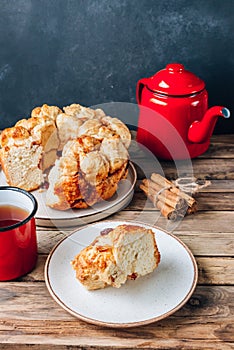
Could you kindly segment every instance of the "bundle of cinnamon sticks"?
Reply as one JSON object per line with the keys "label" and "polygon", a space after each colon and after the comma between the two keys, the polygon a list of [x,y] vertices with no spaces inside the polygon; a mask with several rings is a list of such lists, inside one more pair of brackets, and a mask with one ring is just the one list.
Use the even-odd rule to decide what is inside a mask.
{"label": "bundle of cinnamon sticks", "polygon": [[153,204],[156,207],[160,210],[163,216],[170,220],[177,220],[183,217],[187,214],[194,213],[197,209],[197,204],[194,198],[190,196],[186,193],[182,191],[177,187],[170,181],[159,174],[153,173],[150,179],[145,179],[141,181],[140,187]]}

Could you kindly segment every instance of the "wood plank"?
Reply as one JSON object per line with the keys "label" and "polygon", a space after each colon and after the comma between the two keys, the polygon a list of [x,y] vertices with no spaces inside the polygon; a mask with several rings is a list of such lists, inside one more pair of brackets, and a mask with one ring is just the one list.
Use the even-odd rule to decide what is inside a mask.
{"label": "wood plank", "polygon": [[115,347],[121,349],[139,348],[172,349],[194,349],[194,347],[201,349],[224,349],[232,349],[231,345],[234,340],[234,287],[204,286],[198,286],[193,295],[184,307],[168,318],[153,324],[139,328],[125,329],[116,329],[97,327],[78,320],[61,308],[49,295],[44,283],[31,283],[3,282],[1,286],[0,315],[0,344],[12,344],[50,344],[52,349],[57,345],[77,346],[91,348],[95,346],[99,349]]}
{"label": "wood plank", "polygon": [[[226,341],[218,338],[213,340],[207,339],[202,340],[201,337],[203,336],[204,332],[217,334],[222,333],[226,334],[227,332],[225,328],[231,328],[230,324],[226,325],[225,323],[217,323],[215,326],[213,325],[206,327],[194,324],[192,327],[188,326],[186,332],[190,333],[193,326],[193,331],[201,335],[197,339],[191,338],[187,339],[185,335],[183,339],[173,338],[172,334],[173,330],[173,326],[167,327],[168,332],[163,332],[168,335],[167,339],[160,337],[160,331],[151,340],[150,335],[144,332],[143,333],[141,338],[133,337],[136,333],[123,331],[122,339],[111,337],[105,335],[101,338],[92,337],[92,338],[82,335],[88,331],[85,329],[82,334],[78,332],[78,338],[76,335],[64,336],[61,334],[52,339],[50,334],[40,334],[26,335],[24,341],[23,341],[21,336],[17,335],[8,336],[6,343],[3,336],[0,335],[1,350],[7,350],[11,349],[20,350],[26,350],[30,349],[37,350],[73,350],[91,350],[95,349],[100,350],[112,350],[116,349],[121,350],[132,350],[136,349],[141,350],[149,349],[174,350],[192,350],[196,349],[203,350],[233,350],[233,341]],[[57,327],[61,329],[66,326],[64,323],[60,324],[58,321]],[[68,324],[67,327],[68,327],[75,331],[78,327]],[[177,328],[182,325],[179,323],[175,325]],[[178,332],[179,334],[184,333]]]}
{"label": "wood plank", "polygon": [[183,233],[178,230],[173,233],[184,242],[188,246],[195,256],[217,257],[222,256],[232,257],[234,254],[234,242],[233,233],[229,233],[221,232],[223,233],[207,232],[193,232]]}
{"label": "wood plank", "polygon": [[223,192],[221,193],[230,192],[234,192],[234,180],[227,180],[223,179],[225,180],[212,180],[210,181],[210,185],[204,188],[201,188],[198,193],[203,192],[207,193],[212,192],[216,192],[214,193]]}
{"label": "wood plank", "polygon": [[195,195],[194,194],[194,198],[197,200],[198,206],[198,210],[210,210],[233,211],[234,209],[234,193],[232,192],[228,193],[227,192],[223,193],[199,193]]}
{"label": "wood plank", "polygon": [[194,176],[199,179],[224,180],[231,179],[229,180],[234,180],[234,170],[233,159],[206,159],[204,162],[204,159],[196,159],[192,161],[192,164],[186,161],[177,161],[176,165],[172,162],[161,161],[159,164],[156,160],[155,162],[150,159],[144,158],[141,162],[141,160],[132,158],[133,163],[137,171],[138,179],[142,179],[150,176],[154,172],[159,173],[171,180],[177,179],[179,177],[189,176],[190,177]]}
{"label": "wood plank", "polygon": [[198,283],[201,284],[214,284],[218,285],[229,284],[234,284],[234,259],[232,258],[228,258],[214,257],[210,258],[202,257],[196,257],[197,265],[198,263],[199,274],[199,278]]}
{"label": "wood plank", "polygon": [[234,135],[229,133],[230,134],[213,134],[211,137],[211,143],[224,143],[233,144],[234,142]]}
{"label": "wood plank", "polygon": [[61,240],[68,235],[71,231],[54,231],[50,229],[42,229],[37,228],[37,236],[38,248],[38,252],[44,254],[48,254],[55,245]]}
{"label": "wood plank", "polygon": [[204,232],[214,232],[222,234],[224,232],[229,233],[233,233],[234,221],[234,211],[205,211],[197,212],[194,214],[186,216],[183,220],[174,222],[162,217],[158,211],[141,211],[143,212],[125,210],[115,214],[109,217],[109,219],[118,220],[131,220],[141,222],[148,224],[155,225],[170,232],[178,231],[190,233],[197,232],[203,233]]}
{"label": "wood plank", "polygon": [[234,156],[234,135],[230,134],[226,134],[228,135],[212,135],[210,145],[208,149],[204,154],[199,157],[202,158],[233,158]]}

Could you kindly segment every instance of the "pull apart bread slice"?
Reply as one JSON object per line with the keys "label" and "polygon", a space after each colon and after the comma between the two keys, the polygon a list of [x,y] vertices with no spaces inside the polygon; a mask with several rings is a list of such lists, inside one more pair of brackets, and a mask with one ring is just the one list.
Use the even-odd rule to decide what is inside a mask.
{"label": "pull apart bread slice", "polygon": [[152,272],[158,265],[160,261],[160,256],[153,231],[140,226],[130,225],[120,225],[115,228],[105,230],[96,238],[92,244],[82,250],[74,259],[71,263],[73,268],[76,272],[76,277],[88,290],[92,290],[104,288],[108,286],[112,286],[118,288],[129,279],[136,279]]}
{"label": "pull apart bread slice", "polygon": [[42,171],[39,167],[42,157],[43,147],[34,141],[31,135],[28,130],[21,126],[17,126],[3,130],[1,136],[1,162],[2,168],[5,174],[7,182],[11,185],[22,188],[29,191],[37,189],[43,180],[43,175]]}
{"label": "pull apart bread slice", "polygon": [[17,122],[14,127],[5,129],[0,136],[1,152],[0,154],[2,167],[9,185],[19,187],[29,191],[39,188],[43,181],[43,172],[54,164],[57,156],[57,150],[59,143],[55,122],[49,117],[44,116],[39,118],[33,117],[27,119],[23,119]]}

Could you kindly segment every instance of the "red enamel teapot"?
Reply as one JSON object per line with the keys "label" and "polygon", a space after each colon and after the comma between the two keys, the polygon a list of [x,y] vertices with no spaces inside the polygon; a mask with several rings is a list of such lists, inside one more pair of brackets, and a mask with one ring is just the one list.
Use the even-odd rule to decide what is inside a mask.
{"label": "red enamel teapot", "polygon": [[226,118],[230,118],[230,113],[228,109],[222,106],[216,106],[208,109],[208,94],[205,88],[205,82],[192,73],[185,69],[183,65],[178,63],[171,63],[151,77],[138,80],[136,96],[139,107],[139,115],[137,135],[137,141],[145,146],[157,156],[162,159],[181,159],[194,158],[205,152],[209,146],[211,136],[218,116]]}

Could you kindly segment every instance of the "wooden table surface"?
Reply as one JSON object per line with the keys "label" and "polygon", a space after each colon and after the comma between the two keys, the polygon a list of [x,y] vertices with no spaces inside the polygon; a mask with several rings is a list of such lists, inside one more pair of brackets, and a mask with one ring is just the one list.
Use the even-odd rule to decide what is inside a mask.
{"label": "wooden table surface", "polygon": [[[58,241],[65,235],[56,228],[37,227],[39,254],[37,266],[30,274],[14,281],[0,283],[0,350],[12,348],[17,350],[30,349],[121,349],[206,349],[234,349],[234,194],[234,135],[218,135],[212,137],[210,148],[204,155],[192,160],[192,167],[195,177],[202,179],[210,179],[211,185],[202,189],[196,196],[199,210],[195,214],[187,216],[175,226],[172,232],[182,240],[192,251],[196,259],[199,270],[198,284],[190,300],[178,311],[169,317],[158,322],[146,326],[123,329],[116,329],[106,328],[86,323],[74,317],[60,307],[51,297],[46,287],[44,277],[44,265],[49,252]],[[140,220],[146,223],[153,223],[162,228],[170,228],[166,219],[158,215],[159,213],[151,204],[147,203],[144,194],[136,187],[133,199],[128,207],[110,217],[111,219],[132,220]],[[132,160],[137,164],[139,178],[143,176],[143,170],[146,175],[155,171],[155,162],[147,161],[134,144],[131,151]],[[187,172],[182,161],[177,167],[171,162],[160,162],[159,164],[168,178],[172,179],[178,177],[178,168],[180,173]]]}

